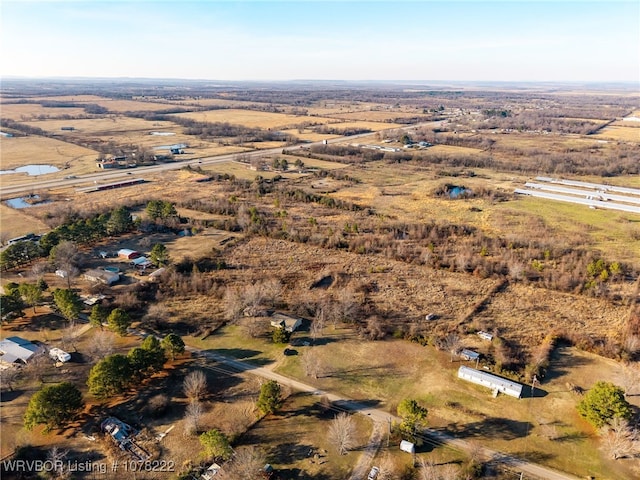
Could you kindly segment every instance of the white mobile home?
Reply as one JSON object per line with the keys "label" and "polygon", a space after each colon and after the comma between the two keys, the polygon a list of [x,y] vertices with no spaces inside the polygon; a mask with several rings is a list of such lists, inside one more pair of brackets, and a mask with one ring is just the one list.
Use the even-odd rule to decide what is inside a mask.
{"label": "white mobile home", "polygon": [[58,348],[53,347],[49,351],[49,355],[52,359],[63,363],[67,362],[71,359],[71,355],[68,353]]}
{"label": "white mobile home", "polygon": [[494,394],[501,393],[512,396],[516,398],[521,398],[522,394],[523,385],[501,377],[485,372],[464,366],[460,366],[458,373],[458,377],[464,380],[489,388],[494,391]]}

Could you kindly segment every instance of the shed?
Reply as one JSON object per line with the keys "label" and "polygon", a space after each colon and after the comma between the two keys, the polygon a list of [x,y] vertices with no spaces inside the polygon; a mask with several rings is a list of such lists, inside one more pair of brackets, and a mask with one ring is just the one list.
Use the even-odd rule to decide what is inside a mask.
{"label": "shed", "polygon": [[109,271],[100,269],[92,269],[84,273],[83,277],[88,281],[102,283],[107,285],[111,285],[119,281],[120,277],[119,273]]}
{"label": "shed", "polygon": [[474,361],[479,359],[480,355],[479,353],[468,349],[464,349],[460,352],[460,356],[465,360],[472,360]]}
{"label": "shed", "polygon": [[144,268],[148,267],[153,265],[151,261],[147,258],[143,256],[136,258],[132,260],[131,265],[135,267]]}
{"label": "shed", "polygon": [[118,251],[118,257],[123,258],[125,258],[131,260],[136,258],[140,256],[140,253],[136,251],[129,249],[121,249],[119,250]]}
{"label": "shed", "polygon": [[512,396],[516,398],[521,398],[523,385],[505,378],[492,374],[464,366],[460,366],[458,373],[458,377],[467,381],[489,388],[494,391],[494,394],[501,393]]}
{"label": "shed", "polygon": [[412,443],[408,441],[404,440],[402,440],[400,444],[400,450],[409,453],[414,454],[415,452],[415,445]]}
{"label": "shed", "polygon": [[282,328],[286,331],[290,333],[294,332],[296,329],[302,325],[302,319],[300,318],[281,313],[274,313],[271,317],[271,326],[278,328]]}
{"label": "shed", "polygon": [[483,331],[479,331],[477,334],[483,339],[488,341],[492,341],[493,337],[493,335],[487,332]]}

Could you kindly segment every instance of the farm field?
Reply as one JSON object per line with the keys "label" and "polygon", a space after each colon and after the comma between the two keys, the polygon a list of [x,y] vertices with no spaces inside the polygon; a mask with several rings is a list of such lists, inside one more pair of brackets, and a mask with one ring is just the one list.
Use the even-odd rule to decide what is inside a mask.
{"label": "farm field", "polygon": [[[46,120],[31,122],[26,122],[27,125],[39,128],[51,133],[60,133],[62,127],[74,127],[75,131],[69,131],[63,133],[71,138],[80,138],[86,135],[107,135],[117,133],[144,132],[148,133],[154,131],[166,131],[180,133],[181,127],[169,121],[150,121],[136,118],[120,116],[109,116],[101,118],[66,120]],[[167,141],[168,137],[156,137],[160,141]]]}
{"label": "farm field", "polygon": [[38,116],[45,116],[54,117],[65,116],[76,117],[86,115],[85,109],[78,107],[71,107],[67,108],[57,107],[45,107],[39,104],[26,104],[0,103],[0,115],[4,118],[20,121],[36,120]]}
{"label": "farm field", "polygon": [[[87,148],[52,138],[28,136],[29,137],[19,137],[1,138],[0,163],[2,170],[14,169],[20,166],[31,164],[46,164],[58,167],[61,171],[53,174],[59,176],[69,174],[61,172],[65,169],[72,169],[76,172],[87,171],[87,167],[92,167],[89,171],[95,171],[95,161],[98,156],[98,152]],[[20,177],[24,181],[28,174],[16,173],[9,176]],[[3,182],[8,175],[3,175]]]}
{"label": "farm field", "polygon": [[179,114],[175,114],[175,116],[201,122],[224,122],[232,124],[241,125],[252,128],[275,129],[285,129],[294,127],[305,122],[310,121],[321,123],[333,123],[335,120],[328,118],[300,116],[248,110],[234,109],[223,109],[200,112],[195,112]]}
{"label": "farm field", "polygon": [[[59,166],[61,171],[35,179],[22,175],[2,175],[3,187],[30,182],[48,203],[21,211],[0,205],[1,241],[26,233],[42,233],[67,221],[51,242],[73,239],[80,271],[115,265],[125,274],[115,286],[93,285],[79,274],[70,287],[83,295],[104,293],[107,309],[123,308],[132,316],[133,327],[162,336],[177,332],[189,346],[235,357],[349,398],[368,402],[393,415],[402,399],[414,398],[428,409],[429,428],[583,477],[611,480],[634,480],[640,473],[637,460],[608,460],[600,435],[575,411],[580,395],[600,379],[635,389],[623,360],[634,366],[640,356],[638,290],[640,219],[636,215],[514,195],[514,190],[540,176],[640,188],[637,126],[619,120],[596,135],[583,134],[590,126],[637,110],[637,96],[527,89],[418,88],[337,90],[275,88],[258,93],[245,85],[227,90],[198,83],[149,97],[149,89],[101,87],[105,95],[27,95],[30,100],[102,105],[111,112],[84,118],[37,119],[42,115],[88,116],[84,110],[2,102],[0,112],[15,137],[1,139],[0,163],[3,169],[34,163]],[[119,453],[101,436],[92,444],[83,435],[97,433],[99,418],[111,413],[147,428],[143,435],[156,456],[161,451],[184,466],[208,463],[196,436],[183,436],[187,399],[181,389],[182,378],[194,368],[206,371],[211,388],[204,401],[203,428],[217,427],[232,437],[235,448],[259,447],[284,478],[348,479],[372,434],[371,422],[357,416],[357,447],[345,456],[334,455],[326,433],[335,412],[319,399],[293,393],[278,413],[259,420],[253,408],[262,381],[249,374],[236,374],[204,357],[185,355],[144,384],[100,403],[87,393],[86,376],[99,357],[93,349],[102,332],[91,328],[73,344],[72,334],[47,304],[0,325],[2,337],[13,335],[68,346],[75,354],[67,372],[47,365],[42,374],[46,384],[68,378],[79,385],[89,404],[77,422],[47,438],[21,429],[23,409],[40,384],[27,372],[15,394],[3,386],[3,450],[28,443],[43,455],[53,444],[110,459]],[[459,348],[470,348],[482,355],[477,366],[529,385],[534,372],[540,382],[519,401],[458,380]],[[9,248],[3,258],[2,282],[33,283],[40,273],[47,284],[44,303],[51,304],[51,291],[69,284],[52,273],[62,265],[55,252],[27,263]],[[116,171],[114,178],[144,178],[143,184],[84,194],[75,188],[112,182],[108,177],[72,178],[97,171],[97,156],[136,158],[139,168]],[[156,279],[123,260],[99,255],[127,247],[148,255],[156,244],[167,247],[166,272]],[[269,315],[279,311],[303,319],[289,342],[275,343]],[[456,449],[426,445],[418,449],[418,456],[461,467],[469,457]],[[154,147],[185,143],[185,154],[175,154],[177,170],[153,170]],[[388,449],[383,443],[374,464],[393,462],[401,469],[408,465],[393,440]],[[112,351],[124,352],[140,343],[137,333],[115,338]],[[177,211],[148,219],[151,199],[171,203]],[[185,119],[242,125],[257,131],[176,123]],[[286,145],[273,131],[283,130],[304,143],[332,139],[325,145]],[[157,417],[149,406],[151,398],[165,394],[171,406]],[[390,119],[433,116],[445,119],[412,125],[389,123]],[[230,153],[230,161],[208,163],[204,158]],[[558,339],[540,361],[542,348],[550,337]],[[121,219],[120,205],[132,216],[133,226]],[[627,400],[640,409],[640,395],[629,393]],[[153,437],[173,426],[174,430],[159,443]],[[126,116],[147,110],[154,120]],[[163,114],[174,107],[195,110],[188,113]],[[495,336],[491,342],[481,339],[479,330]],[[46,188],[47,179],[64,180]],[[358,148],[374,144],[388,149]],[[364,128],[372,133],[354,138]]]}
{"label": "farm field", "polygon": [[596,137],[604,139],[608,139],[618,141],[640,142],[640,128],[631,126],[621,126],[618,124],[606,127],[596,134]]}

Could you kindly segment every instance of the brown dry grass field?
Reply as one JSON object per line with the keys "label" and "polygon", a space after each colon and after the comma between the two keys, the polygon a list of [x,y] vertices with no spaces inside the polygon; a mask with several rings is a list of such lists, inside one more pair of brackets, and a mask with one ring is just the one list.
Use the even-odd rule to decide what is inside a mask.
{"label": "brown dry grass field", "polygon": [[[85,166],[92,163],[95,168],[95,160],[98,155],[96,151],[52,138],[30,136],[28,137],[20,137],[2,138],[0,145],[0,165],[2,169],[11,169],[30,164],[46,164],[55,166],[61,169],[67,167],[72,168]],[[26,178],[28,174],[11,174],[15,176]]]}
{"label": "brown dry grass field", "polygon": [[603,139],[607,139],[619,141],[640,142],[640,128],[631,126],[623,126],[613,125],[605,128],[596,134],[597,137]]}
{"label": "brown dry grass field", "polygon": [[394,110],[396,109],[388,111],[365,111],[346,113],[337,113],[331,116],[334,118],[338,118],[346,120],[364,121],[383,122],[389,122],[397,118],[412,118],[418,116],[422,116],[422,111],[407,112],[402,110]]}
{"label": "brown dry grass field", "polygon": [[42,115],[54,117],[63,115],[78,116],[86,114],[83,108],[75,107],[68,108],[50,107],[44,107],[39,104],[16,104],[4,103],[0,105],[0,117],[20,121],[34,120],[38,116]]}
{"label": "brown dry grass field", "polygon": [[209,111],[178,114],[176,116],[202,122],[226,122],[232,124],[242,125],[250,128],[277,129],[282,129],[291,128],[300,124],[311,121],[324,124],[337,122],[335,120],[328,118],[291,115],[258,111],[235,109],[222,109]]}
{"label": "brown dry grass field", "polygon": [[300,141],[317,142],[328,139],[336,138],[336,135],[328,134],[322,134],[314,132],[308,129],[304,129],[301,131],[298,129],[287,129],[282,131],[294,136],[300,140]]}
{"label": "brown dry grass field", "polygon": [[[76,130],[64,132],[65,136],[80,138],[85,135],[106,135],[116,133],[163,131],[181,133],[181,127],[169,121],[149,121],[141,119],[114,115],[101,118],[66,120],[47,120],[30,122],[26,122],[27,125],[43,129],[48,132],[56,133],[60,133],[61,127],[72,126]],[[165,141],[168,137],[157,137],[161,141]]]}

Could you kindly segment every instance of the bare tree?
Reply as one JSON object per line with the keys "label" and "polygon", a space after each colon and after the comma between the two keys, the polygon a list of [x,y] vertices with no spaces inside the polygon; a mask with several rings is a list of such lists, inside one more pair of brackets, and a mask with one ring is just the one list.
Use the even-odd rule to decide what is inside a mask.
{"label": "bare tree", "polygon": [[315,349],[309,349],[302,357],[302,365],[306,376],[312,377],[315,379],[319,378],[323,372],[322,360]]}
{"label": "bare tree", "polygon": [[338,414],[331,422],[328,432],[328,438],[340,455],[345,455],[355,444],[355,426],[352,417],[343,412]]}
{"label": "bare tree", "polygon": [[224,465],[223,469],[219,473],[220,480],[258,480],[265,477],[262,475],[264,466],[266,462],[265,457],[261,450],[253,446],[241,447],[236,450],[231,460]]}
{"label": "bare tree", "polygon": [[317,310],[313,320],[310,327],[310,333],[311,337],[314,342],[320,337],[321,337],[326,323],[325,314],[325,308],[322,306],[317,309]]}
{"label": "bare tree", "polygon": [[13,385],[19,376],[20,370],[12,365],[11,367],[4,369],[0,370],[0,387],[3,391],[6,387],[11,391],[13,391]]}
{"label": "bare tree", "polygon": [[459,336],[455,334],[448,334],[443,340],[443,345],[445,349],[449,352],[451,356],[450,359],[453,363],[454,356],[458,354],[461,348],[461,341]]}
{"label": "bare tree", "polygon": [[197,433],[200,424],[200,420],[203,414],[203,409],[201,403],[198,401],[192,401],[187,407],[185,413],[185,435],[191,435]]}
{"label": "bare tree", "polygon": [[31,272],[32,276],[37,279],[41,279],[46,272],[48,268],[48,266],[47,262],[43,261],[38,261],[40,262],[36,262],[32,265]]}
{"label": "bare tree", "polygon": [[419,480],[439,480],[440,477],[438,471],[435,461],[421,457],[419,463]]}
{"label": "bare tree", "polygon": [[620,383],[624,390],[626,395],[632,395],[635,393],[640,392],[640,365],[636,362],[628,362],[623,365],[621,374],[620,379]]}
{"label": "bare tree", "polygon": [[99,330],[101,331],[96,331],[93,337],[93,340],[90,346],[89,353],[91,356],[97,359],[102,358],[112,353],[114,349],[114,344],[115,334],[112,332],[104,330]]}
{"label": "bare tree", "polygon": [[240,289],[228,287],[225,292],[223,303],[224,305],[225,316],[230,320],[237,320],[242,314],[245,307],[242,296],[239,290]]}
{"label": "bare tree", "polygon": [[69,349],[70,346],[75,351],[77,351],[76,342],[81,332],[82,327],[74,322],[70,322],[69,326],[62,331],[61,341],[64,349]]}
{"label": "bare tree", "polygon": [[198,370],[190,373],[185,377],[183,384],[184,393],[190,401],[191,403],[198,402],[205,393],[207,389],[207,382],[206,375],[202,371]]}
{"label": "bare tree", "polygon": [[62,241],[51,250],[50,258],[53,264],[59,269],[65,271],[67,282],[67,287],[71,289],[71,280],[79,275],[81,263],[81,256],[77,246],[74,242],[68,241]]}
{"label": "bare tree", "polygon": [[619,459],[640,453],[640,438],[637,431],[631,428],[628,421],[619,417],[615,417],[610,425],[606,425],[600,430],[600,434],[602,441],[602,448],[612,459]]}
{"label": "bare tree", "polygon": [[67,467],[66,463],[64,460],[68,454],[68,450],[62,450],[55,446],[48,451],[47,455],[47,459],[50,463],[52,467],[52,471],[50,473],[52,478],[63,479],[71,478],[71,473]]}

